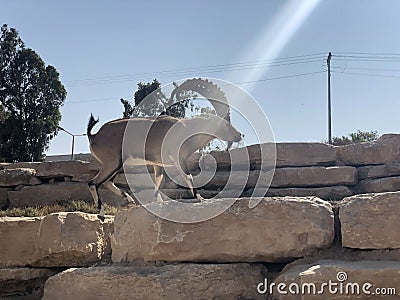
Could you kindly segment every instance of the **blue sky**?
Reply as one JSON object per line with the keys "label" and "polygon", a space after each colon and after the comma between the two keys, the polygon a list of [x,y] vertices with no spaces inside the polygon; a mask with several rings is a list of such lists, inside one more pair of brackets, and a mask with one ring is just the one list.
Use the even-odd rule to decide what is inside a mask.
{"label": "blue sky", "polygon": [[[327,78],[325,62],[328,51],[332,51],[332,90],[333,136],[340,136],[359,130],[377,130],[380,134],[400,131],[398,112],[400,108],[400,58],[399,19],[400,2],[395,0],[368,1],[330,0],[256,1],[23,1],[0,0],[0,22],[18,29],[26,45],[38,52],[45,62],[56,67],[69,95],[63,108],[61,126],[76,134],[84,133],[90,113],[100,117],[102,123],[122,116],[121,97],[131,100],[138,81],[146,82],[156,78],[163,84],[188,77],[209,76],[238,83],[254,80],[261,80],[254,83],[243,83],[239,85],[253,96],[263,109],[271,124],[276,141],[321,141],[327,138]],[[61,131],[50,145],[49,154],[70,153],[71,138]],[[229,64],[235,71],[205,72],[198,68]],[[75,152],[88,152],[87,137],[77,137]],[[283,65],[276,62],[289,62],[280,58],[301,56],[300,63]],[[253,61],[252,68],[239,70],[235,64]],[[194,69],[190,71],[161,73],[181,69]],[[276,66],[265,67],[274,61]],[[374,55],[353,54],[351,53],[369,53]],[[291,77],[307,73],[313,74]]]}

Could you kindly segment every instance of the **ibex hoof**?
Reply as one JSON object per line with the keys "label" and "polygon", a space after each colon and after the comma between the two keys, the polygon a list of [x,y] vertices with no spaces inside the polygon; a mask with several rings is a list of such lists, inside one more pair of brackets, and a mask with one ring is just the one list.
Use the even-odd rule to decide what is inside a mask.
{"label": "ibex hoof", "polygon": [[197,194],[196,197],[198,200],[202,202],[205,201],[205,197],[204,199],[200,194]]}
{"label": "ibex hoof", "polygon": [[105,219],[105,215],[104,206],[102,206],[99,213],[98,218],[102,221],[106,220]]}
{"label": "ibex hoof", "polygon": [[155,195],[155,202],[160,203],[164,202],[163,201],[162,197],[159,193],[156,197]]}

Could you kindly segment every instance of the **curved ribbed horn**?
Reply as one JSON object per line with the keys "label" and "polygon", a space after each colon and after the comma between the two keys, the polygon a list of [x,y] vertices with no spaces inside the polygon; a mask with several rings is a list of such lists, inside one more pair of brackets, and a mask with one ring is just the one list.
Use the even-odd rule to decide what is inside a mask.
{"label": "curved ribbed horn", "polygon": [[223,91],[217,85],[207,79],[197,78],[187,80],[173,90],[171,94],[171,100],[175,96],[179,101],[179,95],[184,91],[192,91],[198,93],[209,101],[210,101],[216,112],[216,115],[230,122],[230,109],[228,100]]}

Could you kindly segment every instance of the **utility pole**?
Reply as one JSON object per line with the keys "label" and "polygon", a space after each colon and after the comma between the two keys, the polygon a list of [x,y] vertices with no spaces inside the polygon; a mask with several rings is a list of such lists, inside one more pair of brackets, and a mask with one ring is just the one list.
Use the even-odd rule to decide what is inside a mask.
{"label": "utility pole", "polygon": [[330,51],[327,58],[328,76],[328,140],[329,144],[332,144],[332,121],[331,102],[331,61],[332,55]]}
{"label": "utility pole", "polygon": [[78,136],[84,136],[87,134],[73,134],[63,128],[59,126],[58,125],[58,129],[63,131],[68,134],[72,137],[72,141],[71,158],[69,159],[74,160],[74,151],[75,137]]}

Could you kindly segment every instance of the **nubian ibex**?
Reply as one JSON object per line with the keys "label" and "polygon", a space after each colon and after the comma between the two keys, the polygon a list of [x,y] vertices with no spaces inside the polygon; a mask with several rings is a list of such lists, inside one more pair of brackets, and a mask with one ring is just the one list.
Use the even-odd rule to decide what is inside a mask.
{"label": "nubian ibex", "polygon": [[193,182],[187,163],[188,159],[193,153],[209,144],[210,141],[216,138],[228,142],[228,148],[235,142],[241,142],[242,134],[234,128],[230,121],[229,106],[223,92],[211,82],[201,79],[192,79],[185,82],[174,90],[170,96],[179,99],[179,94],[183,91],[195,91],[209,100],[214,107],[217,115],[199,116],[186,119],[180,119],[163,115],[156,118],[127,118],[110,121],[102,126],[95,135],[90,132],[97,122],[91,114],[87,127],[87,134],[90,144],[91,153],[101,164],[101,168],[97,175],[88,183],[94,201],[100,211],[99,217],[104,219],[104,209],[98,193],[99,186],[104,183],[107,188],[131,202],[136,202],[130,195],[116,187],[112,181],[126,160],[131,159],[153,166],[155,190],[154,195],[155,199],[159,199],[159,191],[163,176],[163,168],[167,166],[175,166],[183,177],[194,197],[202,199],[193,186]]}

